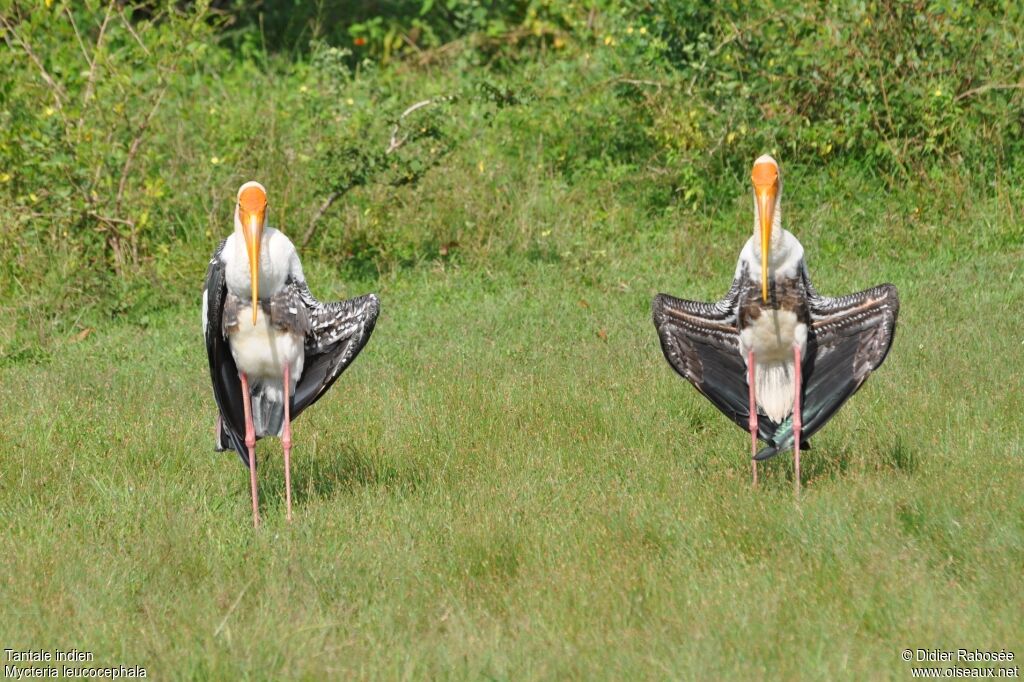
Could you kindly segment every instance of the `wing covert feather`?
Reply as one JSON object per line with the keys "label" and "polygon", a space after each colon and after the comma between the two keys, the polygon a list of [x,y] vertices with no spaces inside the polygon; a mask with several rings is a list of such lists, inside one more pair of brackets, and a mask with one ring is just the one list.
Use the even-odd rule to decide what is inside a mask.
{"label": "wing covert feather", "polygon": [[[658,333],[664,355],[675,371],[685,378],[723,413],[744,430],[748,430],[749,410],[749,390],[746,378],[746,364],[739,352],[739,337],[736,328],[736,306],[738,282],[734,282],[727,299],[714,303],[690,301],[663,294],[656,296],[652,304],[653,320]],[[764,415],[758,414],[759,436],[762,440],[771,441],[778,426]]]}
{"label": "wing covert feather", "polygon": [[370,294],[338,302],[322,303],[313,297],[304,281],[293,282],[308,312],[308,329],[305,345],[305,363],[302,375],[295,389],[292,412],[294,418],[320,398],[357,356],[369,340],[379,314],[380,304],[376,295]]}

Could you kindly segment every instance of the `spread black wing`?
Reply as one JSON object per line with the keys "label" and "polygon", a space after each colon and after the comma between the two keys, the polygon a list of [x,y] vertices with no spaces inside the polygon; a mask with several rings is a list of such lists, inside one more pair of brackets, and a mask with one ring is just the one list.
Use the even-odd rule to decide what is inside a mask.
{"label": "spread black wing", "polygon": [[[870,373],[879,367],[887,356],[893,340],[899,307],[898,294],[894,285],[884,284],[865,291],[837,298],[822,297],[812,288],[805,269],[804,276],[811,318],[803,367],[802,427],[801,440],[811,438],[863,384]],[[792,417],[788,417],[779,427],[771,444],[756,455],[757,460],[766,459],[793,446]]]}
{"label": "spread black wing", "polygon": [[243,399],[237,369],[226,338],[223,332],[223,317],[227,291],[225,265],[221,258],[226,239],[217,248],[209,264],[203,291],[203,326],[214,396],[220,413],[220,426],[217,436],[217,449],[235,448],[245,464],[249,461],[244,441],[245,425]]}
{"label": "spread black wing", "polygon": [[[723,413],[744,430],[748,430],[749,408],[749,393],[746,364],[740,353],[737,326],[737,306],[739,283],[737,279],[724,300],[714,303],[699,302],[680,299],[664,294],[657,295],[653,302],[653,320],[659,336],[663,352],[670,365]],[[758,414],[758,429],[761,440],[771,441],[778,425],[762,414]]]}
{"label": "spread black wing", "polygon": [[330,387],[351,363],[367,343],[374,328],[380,309],[378,297],[370,294],[338,302],[322,303],[313,297],[305,282],[294,282],[290,284],[296,287],[308,313],[309,329],[306,334],[304,369],[295,389],[292,404],[292,414],[295,418],[306,408],[316,402]]}

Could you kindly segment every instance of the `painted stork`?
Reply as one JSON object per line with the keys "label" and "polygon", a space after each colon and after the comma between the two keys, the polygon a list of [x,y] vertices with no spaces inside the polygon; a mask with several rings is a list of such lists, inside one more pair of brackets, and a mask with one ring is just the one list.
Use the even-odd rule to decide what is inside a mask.
{"label": "painted stork", "polygon": [[[671,366],[738,426],[750,431],[753,481],[757,485],[757,463],[793,446],[796,490],[800,488],[800,448],[824,425],[884,360],[892,344],[899,305],[896,287],[886,284],[835,299],[819,295],[811,283],[800,242],[781,225],[781,179],[777,162],[766,154],[756,160],[752,170],[754,202],[754,232],[741,251],[731,287],[723,300],[711,303],[683,300],[661,293],[653,300],[653,318],[665,357]],[[758,452],[759,438],[768,444]]]}
{"label": "painted stork", "polygon": [[323,395],[367,343],[379,313],[379,301],[373,294],[333,303],[321,303],[310,294],[295,247],[283,233],[265,224],[267,209],[266,189],[257,182],[247,182],[239,188],[234,215],[234,233],[219,243],[209,264],[202,298],[202,321],[214,394],[219,411],[215,432],[217,451],[234,448],[249,469],[254,527],[260,525],[256,470],[255,441],[264,436],[281,436],[285,468],[287,519],[291,520],[290,454],[292,445],[291,422]]}

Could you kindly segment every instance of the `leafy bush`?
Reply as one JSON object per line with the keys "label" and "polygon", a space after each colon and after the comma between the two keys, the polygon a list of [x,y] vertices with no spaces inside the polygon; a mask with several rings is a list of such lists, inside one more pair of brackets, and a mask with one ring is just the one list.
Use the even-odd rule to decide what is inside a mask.
{"label": "leafy bush", "polygon": [[0,70],[4,75],[0,92],[0,200],[4,205],[0,242],[5,257],[0,265],[5,291],[15,291],[20,320],[32,319],[35,341],[45,341],[58,317],[62,328],[80,316],[81,306],[102,305],[116,311],[124,304],[125,284],[149,269],[153,246],[174,241],[176,229],[166,208],[167,182],[158,172],[167,155],[166,145],[152,143],[165,133],[163,111],[203,60],[215,51],[203,8],[181,13],[170,7],[143,20],[133,15],[132,8],[94,1],[86,3],[43,3],[27,7],[16,4],[0,18],[6,50],[0,50]]}
{"label": "leafy bush", "polygon": [[4,291],[0,352],[7,360],[44,355],[53,337],[67,338],[111,315],[143,321],[150,310],[195,299],[209,252],[228,231],[234,188],[255,176],[271,188],[271,218],[298,242],[309,266],[368,280],[426,262],[492,265],[500,259],[544,258],[585,273],[613,246],[671,226],[678,212],[708,209],[734,197],[756,155],[772,150],[790,170],[852,169],[891,189],[953,180],[989,191],[993,178],[1020,177],[1024,136],[1024,9],[1012,2],[817,3],[803,0],[762,4],[656,0],[582,4],[565,0],[391,2],[385,10],[359,3],[120,3],[52,1],[14,4],[0,14],[4,45],[0,52],[0,284]]}
{"label": "leafy bush", "polygon": [[836,156],[848,157],[899,182],[938,168],[968,173],[974,168],[1016,164],[1022,149],[1021,85],[1024,29],[1024,7],[1015,2],[948,2],[807,3],[776,2],[765,5],[721,3],[712,10],[705,3],[654,2],[643,16],[643,23],[660,41],[656,56],[671,65],[676,82],[685,82],[714,117],[711,126],[727,125],[726,143],[741,145],[748,156],[771,146],[790,157],[833,163]]}

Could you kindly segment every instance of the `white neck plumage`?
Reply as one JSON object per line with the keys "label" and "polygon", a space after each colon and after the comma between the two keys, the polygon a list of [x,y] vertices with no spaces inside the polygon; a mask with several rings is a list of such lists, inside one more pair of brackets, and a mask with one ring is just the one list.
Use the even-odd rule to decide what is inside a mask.
{"label": "white neck plumage", "polygon": [[[769,279],[783,279],[798,275],[803,256],[803,247],[795,236],[782,227],[781,186],[774,202],[772,226],[768,252]],[[749,277],[754,280],[760,280],[762,267],[760,218],[758,204],[755,196],[754,208],[753,235],[741,254],[736,273],[738,277],[745,264]]]}
{"label": "white neck plumage", "polygon": [[[289,276],[303,282],[304,277],[300,261],[293,245],[289,239],[275,228],[267,226],[262,230],[258,272],[259,282],[259,298],[268,299],[281,290]],[[235,220],[235,232],[229,241],[230,253],[225,254],[226,272],[229,290],[244,298],[248,299],[251,285],[251,269],[242,227],[242,223],[236,211]]]}

